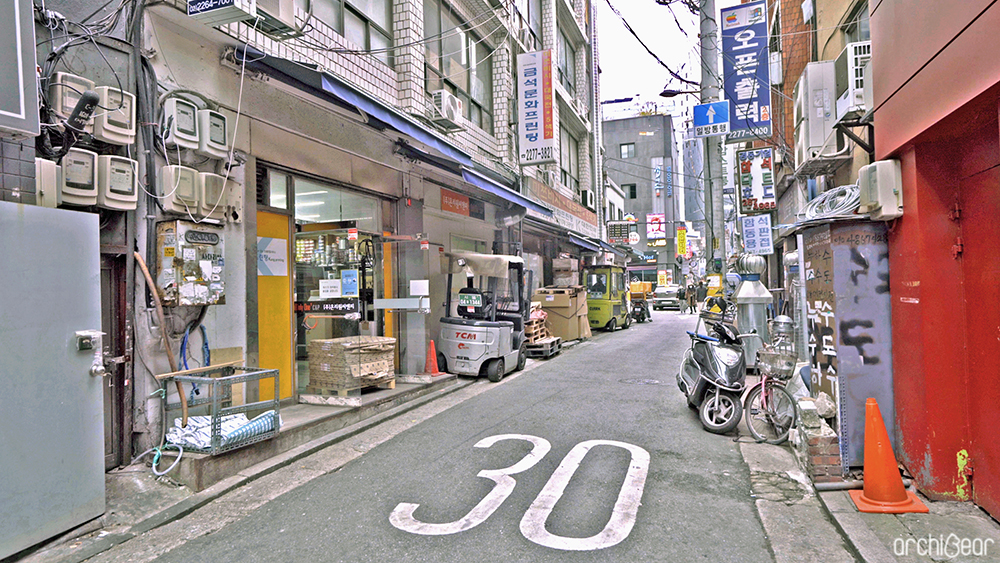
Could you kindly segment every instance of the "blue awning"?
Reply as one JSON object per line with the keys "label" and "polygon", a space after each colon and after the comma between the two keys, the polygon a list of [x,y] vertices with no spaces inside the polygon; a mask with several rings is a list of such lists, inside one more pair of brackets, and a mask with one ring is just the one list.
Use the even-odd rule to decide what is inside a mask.
{"label": "blue awning", "polygon": [[625,256],[626,253],[618,249],[606,242],[598,239],[594,239],[594,242],[600,245],[605,251],[613,253],[620,256]]}
{"label": "blue awning", "polygon": [[467,182],[487,192],[547,217],[554,215],[550,209],[535,201],[469,168],[463,167],[462,172],[463,179]]}
{"label": "blue awning", "polygon": [[387,104],[359,90],[338,78],[319,70],[313,65],[267,55],[259,50],[248,46],[246,50],[246,58],[245,65],[250,68],[268,67],[263,71],[270,75],[277,71],[287,79],[292,79],[307,87],[306,90],[321,96],[331,97],[339,105],[347,104],[360,110],[373,119],[432,148],[461,165],[474,166],[470,155],[423,126],[413,118]]}
{"label": "blue awning", "polygon": [[588,240],[577,236],[570,233],[569,238],[570,242],[587,250],[595,252],[600,252],[601,248],[599,245],[595,244]]}

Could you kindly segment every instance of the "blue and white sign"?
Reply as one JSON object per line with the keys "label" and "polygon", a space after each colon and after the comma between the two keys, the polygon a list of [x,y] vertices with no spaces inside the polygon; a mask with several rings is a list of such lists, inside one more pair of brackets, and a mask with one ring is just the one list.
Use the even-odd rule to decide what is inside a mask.
{"label": "blue and white sign", "polygon": [[341,270],[341,280],[342,297],[359,297],[358,270],[350,269],[350,270]]}
{"label": "blue and white sign", "polygon": [[257,249],[258,253],[257,266],[258,276],[288,276],[288,243],[287,239],[274,238],[268,237],[258,237]]}
{"label": "blue and white sign", "polygon": [[774,253],[774,243],[773,239],[770,214],[762,214],[760,215],[746,216],[740,217],[745,251],[752,254],[767,255]]}
{"label": "blue and white sign", "polygon": [[771,123],[769,61],[769,44],[766,5],[765,1],[743,4],[721,10],[724,89],[726,99],[730,101],[729,126],[726,143],[737,143],[749,140],[766,140],[772,135]]}
{"label": "blue and white sign", "polygon": [[727,99],[723,101],[695,105],[693,109],[693,124],[696,137],[707,137],[727,134],[729,130],[730,102]]}

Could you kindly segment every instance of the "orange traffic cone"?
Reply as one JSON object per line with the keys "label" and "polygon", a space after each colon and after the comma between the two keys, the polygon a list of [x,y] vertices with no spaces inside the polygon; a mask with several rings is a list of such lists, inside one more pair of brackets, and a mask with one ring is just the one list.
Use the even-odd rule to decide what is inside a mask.
{"label": "orange traffic cone", "polygon": [[897,514],[902,513],[926,513],[930,510],[912,492],[906,491],[902,481],[878,404],[874,398],[868,398],[866,402],[866,417],[864,459],[864,487],[862,491],[856,490],[848,491],[860,512]]}
{"label": "orange traffic cone", "polygon": [[445,373],[440,371],[437,362],[435,344],[433,340],[430,340],[426,358],[424,371],[421,375],[428,375],[437,376],[442,375]]}

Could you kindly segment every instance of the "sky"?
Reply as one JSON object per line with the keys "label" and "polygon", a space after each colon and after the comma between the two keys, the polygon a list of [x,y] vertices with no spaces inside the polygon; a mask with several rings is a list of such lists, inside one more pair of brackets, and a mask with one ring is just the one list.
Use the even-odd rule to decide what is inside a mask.
{"label": "sky", "polygon": [[[680,90],[693,89],[673,79],[627,30],[621,20],[610,8],[607,0],[591,0],[596,2],[601,73],[601,100],[610,100],[640,95],[644,101],[666,101],[658,95],[668,83],[672,88]],[[639,37],[671,68],[689,80],[697,81],[701,78],[698,46],[699,19],[679,2],[670,7],[658,5],[654,0],[610,0],[611,5],[618,9]],[[738,4],[740,0],[716,0],[716,10]],[[687,33],[686,37],[678,28],[670,13],[671,7]],[[697,102],[693,96],[686,96],[688,104]]]}

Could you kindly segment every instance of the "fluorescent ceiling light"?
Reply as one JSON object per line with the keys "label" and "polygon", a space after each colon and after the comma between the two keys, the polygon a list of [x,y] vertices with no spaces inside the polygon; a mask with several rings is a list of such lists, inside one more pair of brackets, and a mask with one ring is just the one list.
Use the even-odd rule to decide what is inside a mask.
{"label": "fluorescent ceiling light", "polygon": [[316,219],[320,217],[320,215],[296,215],[297,220],[298,219]]}
{"label": "fluorescent ceiling light", "polygon": [[325,204],[327,202],[319,201],[314,201],[310,202],[297,203],[295,207],[306,207],[317,206]]}
{"label": "fluorescent ceiling light", "polygon": [[330,193],[328,191],[324,190],[319,190],[317,191],[313,191],[301,193],[297,193],[296,196],[301,196],[314,195]]}

